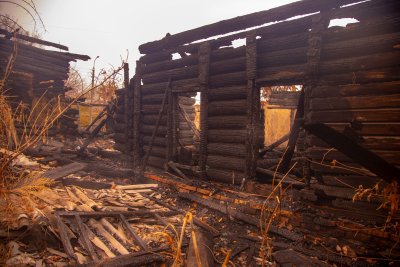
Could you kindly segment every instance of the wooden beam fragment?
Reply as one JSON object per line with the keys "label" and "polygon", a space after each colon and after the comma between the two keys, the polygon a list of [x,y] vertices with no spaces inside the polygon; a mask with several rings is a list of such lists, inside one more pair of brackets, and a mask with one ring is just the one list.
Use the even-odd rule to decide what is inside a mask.
{"label": "wooden beam fragment", "polygon": [[376,154],[364,148],[356,143],[351,139],[328,126],[327,126],[322,123],[314,123],[310,124],[306,124],[303,126],[307,131],[316,136],[322,140],[338,150],[362,166],[375,174],[379,177],[390,183],[393,181],[400,183],[400,170],[383,159]]}

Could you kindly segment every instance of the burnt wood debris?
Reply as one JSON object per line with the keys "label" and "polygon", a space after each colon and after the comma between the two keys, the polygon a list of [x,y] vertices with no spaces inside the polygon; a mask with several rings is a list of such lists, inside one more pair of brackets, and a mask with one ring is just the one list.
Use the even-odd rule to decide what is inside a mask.
{"label": "burnt wood debris", "polygon": [[[121,131],[115,147],[133,148],[123,151],[133,156],[133,169],[147,166],[170,171],[183,178],[193,177],[197,179],[239,184],[244,185],[248,180],[282,177],[296,161],[300,163],[294,169],[299,177],[305,178],[301,198],[318,202],[335,199],[333,207],[346,208],[339,201],[342,195],[349,199],[343,184],[348,183],[368,187],[373,179],[384,179],[386,184],[399,179],[398,166],[400,162],[398,141],[399,105],[399,45],[398,4],[394,1],[369,1],[353,4],[360,1],[309,1],[297,2],[273,9],[222,21],[165,37],[139,46],[139,51],[144,55],[138,60],[134,78],[126,89],[121,89],[118,101],[128,101],[132,111],[125,113],[125,121],[119,120]],[[301,92],[272,92],[269,101],[271,105],[295,110],[290,132],[269,146],[263,146],[263,123],[260,117],[260,87],[281,85],[302,85]],[[199,135],[185,121],[194,117],[193,103],[196,92],[200,94]],[[358,21],[345,27],[329,26],[333,19],[353,18]],[[287,150],[281,155],[275,148],[288,140]],[[232,42],[238,39],[244,40],[245,45],[233,47]],[[132,136],[122,139],[122,131],[133,131]],[[176,103],[185,110],[185,115],[176,108]],[[349,168],[342,168],[334,163],[338,162]],[[281,175],[274,172],[277,167]]]}
{"label": "burnt wood debris", "polygon": [[[35,192],[34,196],[53,209],[45,211],[50,231],[58,241],[62,257],[79,266],[167,266],[214,266],[234,264],[240,266],[396,266],[400,261],[399,195],[400,169],[400,6],[398,0],[302,0],[268,10],[221,21],[164,37],[138,46],[141,56],[134,65],[124,64],[123,88],[116,90],[115,97],[85,130],[90,134],[77,145],[50,153],[33,149],[28,153],[42,163],[57,162],[56,166],[41,174],[55,183],[46,193]],[[88,60],[88,56],[69,53],[66,46],[0,30],[0,71],[6,66],[15,38],[64,51],[54,51],[21,43],[13,71],[8,82],[9,93],[28,103],[48,89],[50,98],[65,94],[64,80],[68,77],[69,61]],[[265,135],[277,122],[266,123],[266,111],[283,109],[289,111],[289,129],[267,145]],[[103,126],[112,121],[112,151],[93,145]],[[74,119],[75,109],[60,122],[77,138],[78,134]],[[345,26],[331,25],[337,18],[351,21]],[[11,235],[0,233],[0,238],[9,239]],[[233,45],[238,39],[243,45]],[[284,87],[292,90],[272,89]]]}

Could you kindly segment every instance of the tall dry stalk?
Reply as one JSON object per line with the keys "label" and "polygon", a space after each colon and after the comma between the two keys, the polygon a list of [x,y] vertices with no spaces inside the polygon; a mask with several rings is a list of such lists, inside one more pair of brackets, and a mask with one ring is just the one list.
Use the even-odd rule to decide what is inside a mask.
{"label": "tall dry stalk", "polygon": [[[264,267],[266,262],[267,258],[271,257],[272,253],[272,247],[269,241],[269,230],[274,220],[278,218],[279,214],[279,209],[281,206],[281,202],[284,196],[286,191],[290,186],[283,188],[282,185],[283,182],[287,176],[293,169],[297,164],[297,162],[289,169],[279,182],[275,186],[276,173],[279,168],[283,158],[287,150],[285,150],[275,170],[272,181],[272,190],[263,203],[260,216],[260,230],[262,239],[260,249],[260,256],[262,260],[262,266]],[[275,201],[275,205],[272,209],[267,207],[270,201]]]}

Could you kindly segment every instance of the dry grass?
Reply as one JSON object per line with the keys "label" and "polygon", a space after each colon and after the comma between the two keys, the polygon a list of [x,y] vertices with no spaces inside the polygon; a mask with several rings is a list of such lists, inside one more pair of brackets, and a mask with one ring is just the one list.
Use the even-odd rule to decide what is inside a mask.
{"label": "dry grass", "polygon": [[[279,219],[280,214],[281,202],[285,195],[286,191],[290,186],[283,188],[282,184],[284,180],[297,164],[297,162],[293,165],[275,186],[276,173],[280,166],[282,160],[287,150],[285,152],[277,166],[273,177],[272,184],[273,189],[272,190],[265,200],[262,207],[260,217],[260,230],[262,239],[259,253],[262,260],[262,266],[266,266],[267,259],[270,259],[272,255],[272,246],[270,243],[269,230],[274,220]],[[275,203],[273,209],[267,207],[273,200]]]}
{"label": "dry grass", "polygon": [[[34,202],[31,193],[42,190],[50,185],[52,182],[41,177],[39,173],[31,172],[23,167],[19,167],[14,164],[20,155],[40,141],[46,138],[48,131],[69,108],[76,103],[79,98],[101,86],[109,79],[113,77],[121,70],[123,65],[117,69],[96,86],[89,88],[68,103],[63,103],[60,98],[49,98],[45,93],[33,103],[31,109],[27,112],[22,105],[13,110],[11,107],[9,98],[6,94],[6,86],[8,78],[12,72],[18,51],[18,41],[14,37],[14,49],[10,57],[4,74],[0,81],[0,149],[0,187],[0,218],[2,218],[2,223],[6,225],[15,221],[19,214],[32,212],[34,208]],[[16,131],[16,122],[20,127],[20,131]]]}
{"label": "dry grass", "polygon": [[[166,241],[170,246],[173,252],[174,253],[167,253],[167,255],[173,258],[173,262],[171,266],[174,267],[183,266],[184,262],[182,255],[182,250],[181,250],[184,237],[185,237],[185,232],[189,224],[190,227],[194,247],[197,266],[201,267],[202,266],[200,257],[198,249],[198,245],[196,235],[194,230],[193,221],[193,216],[191,212],[187,212],[183,220],[182,227],[179,235],[175,225],[169,224],[162,230],[164,231],[153,233],[156,235],[164,237]],[[168,229],[172,231],[172,235],[168,231]]]}

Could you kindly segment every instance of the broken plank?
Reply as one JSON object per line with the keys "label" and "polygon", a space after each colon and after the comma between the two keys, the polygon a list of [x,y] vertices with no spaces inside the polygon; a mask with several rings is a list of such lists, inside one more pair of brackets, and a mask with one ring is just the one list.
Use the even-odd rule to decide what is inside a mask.
{"label": "broken plank", "polygon": [[47,171],[42,175],[44,178],[55,179],[62,178],[66,176],[77,172],[84,169],[86,166],[85,164],[76,162],[74,162],[64,166],[53,169]]}
{"label": "broken plank", "polygon": [[142,240],[133,228],[126,219],[124,215],[122,214],[120,214],[120,218],[122,222],[125,226],[128,231],[135,240],[139,245],[141,248],[147,251],[149,250],[149,248],[147,244]]}
{"label": "broken plank", "polygon": [[[195,202],[220,212],[247,223],[255,226],[260,228],[260,220],[257,218],[248,215],[238,211],[230,205],[223,205],[218,202],[214,201],[210,199],[204,199],[192,194],[180,193],[178,196]],[[272,233],[276,234],[293,241],[300,241],[304,238],[302,235],[288,230],[287,229],[279,228],[273,225],[270,225],[269,230]]]}
{"label": "broken plank", "polygon": [[59,216],[55,216],[57,223],[58,230],[60,235],[61,241],[63,245],[64,249],[68,256],[69,256],[74,259],[76,259],[73,248],[70,242],[70,239],[67,233],[67,227],[60,217]]}
{"label": "broken plank", "polygon": [[132,185],[117,185],[113,188],[118,189],[124,190],[139,189],[143,189],[154,188],[158,187],[158,184],[136,184]]}
{"label": "broken plank", "polygon": [[112,246],[115,249],[121,254],[124,255],[129,254],[129,251],[104,228],[103,225],[98,222],[92,218],[88,220],[88,224],[95,229],[96,229],[97,233],[104,237]]}
{"label": "broken plank", "polygon": [[82,235],[83,241],[85,245],[87,251],[90,255],[93,260],[95,261],[99,260],[98,259],[97,255],[92,245],[87,232],[79,215],[75,215],[75,219],[78,226]]}

